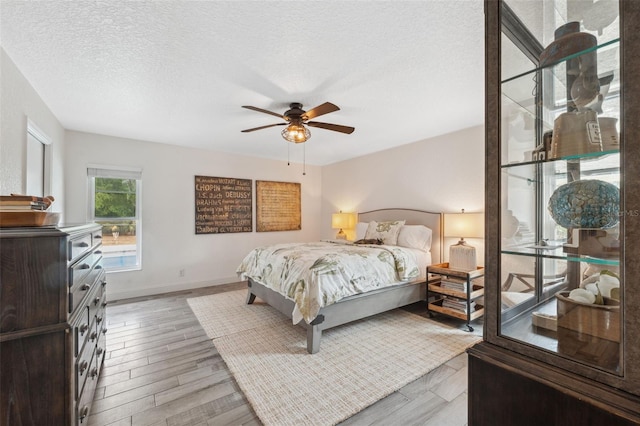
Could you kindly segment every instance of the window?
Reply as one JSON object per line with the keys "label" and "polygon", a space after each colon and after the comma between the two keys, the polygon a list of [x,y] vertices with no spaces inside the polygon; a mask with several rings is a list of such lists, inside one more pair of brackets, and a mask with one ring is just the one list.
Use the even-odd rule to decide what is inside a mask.
{"label": "window", "polygon": [[26,183],[25,194],[42,197],[50,194],[50,175],[51,149],[51,139],[45,134],[30,120],[27,121],[27,140],[26,163]]}
{"label": "window", "polygon": [[103,259],[103,266],[109,272],[141,269],[141,199],[142,173],[140,169],[132,169],[112,168],[101,166],[88,168],[89,190],[89,219],[102,225]]}

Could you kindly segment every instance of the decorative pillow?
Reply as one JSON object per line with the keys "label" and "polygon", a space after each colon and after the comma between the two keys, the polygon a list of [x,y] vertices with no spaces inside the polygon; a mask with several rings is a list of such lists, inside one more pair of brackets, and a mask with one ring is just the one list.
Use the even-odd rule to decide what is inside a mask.
{"label": "decorative pillow", "polygon": [[355,240],[360,240],[365,238],[369,223],[365,222],[358,222],[356,226],[356,235]]}
{"label": "decorative pillow", "polygon": [[397,244],[399,246],[421,250],[427,252],[429,252],[431,248],[432,238],[432,230],[424,225],[405,225],[401,227],[398,235]]}
{"label": "decorative pillow", "polygon": [[385,245],[396,245],[397,243],[398,235],[402,226],[406,223],[403,219],[402,221],[389,221],[381,222],[371,221],[368,226],[365,239],[381,239]]}

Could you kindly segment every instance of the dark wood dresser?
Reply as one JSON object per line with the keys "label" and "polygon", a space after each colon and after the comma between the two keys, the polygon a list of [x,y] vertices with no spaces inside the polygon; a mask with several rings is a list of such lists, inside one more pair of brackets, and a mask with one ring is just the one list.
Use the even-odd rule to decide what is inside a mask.
{"label": "dark wood dresser", "polygon": [[0,234],[0,426],[32,425],[77,425],[86,424],[105,353],[106,334],[106,276],[102,266],[101,227],[95,223],[85,225],[31,228],[1,228]]}

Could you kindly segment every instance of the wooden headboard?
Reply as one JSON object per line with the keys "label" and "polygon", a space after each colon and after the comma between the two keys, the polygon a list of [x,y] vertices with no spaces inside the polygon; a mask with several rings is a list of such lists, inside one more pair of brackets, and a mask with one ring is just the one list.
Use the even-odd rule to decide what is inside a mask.
{"label": "wooden headboard", "polygon": [[405,220],[407,225],[424,225],[432,230],[432,237],[431,258],[433,263],[442,263],[443,229],[443,214],[441,213],[412,209],[395,208],[381,209],[358,213],[358,222],[378,221]]}

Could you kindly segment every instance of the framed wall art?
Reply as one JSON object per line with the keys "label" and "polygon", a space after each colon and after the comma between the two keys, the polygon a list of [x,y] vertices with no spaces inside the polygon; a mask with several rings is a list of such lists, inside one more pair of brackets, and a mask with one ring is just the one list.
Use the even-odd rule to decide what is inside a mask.
{"label": "framed wall art", "polygon": [[256,180],[256,231],[261,232],[301,230],[301,183],[265,181]]}
{"label": "framed wall art", "polygon": [[253,219],[252,214],[252,180],[221,177],[195,176],[195,234],[208,234],[252,232]]}

